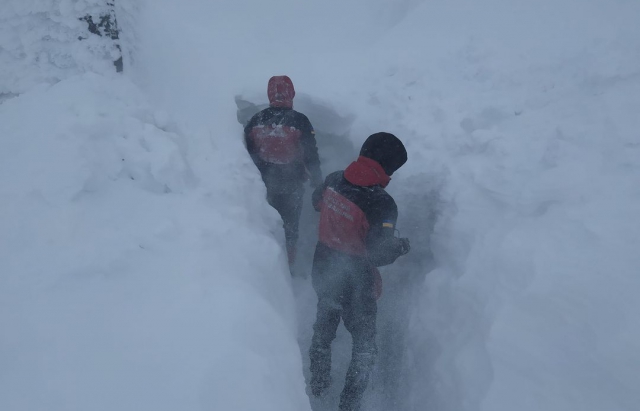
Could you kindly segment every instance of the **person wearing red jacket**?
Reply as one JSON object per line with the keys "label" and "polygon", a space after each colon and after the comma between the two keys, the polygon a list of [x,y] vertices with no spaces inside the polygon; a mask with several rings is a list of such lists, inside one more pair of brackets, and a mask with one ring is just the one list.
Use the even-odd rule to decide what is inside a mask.
{"label": "person wearing red jacket", "polygon": [[305,182],[309,179],[312,187],[316,187],[323,182],[314,130],[306,115],[292,109],[295,90],[291,79],[287,76],[274,76],[269,80],[267,92],[270,106],[254,115],[244,129],[245,143],[250,156],[260,172],[266,187],[268,203],[278,211],[283,221],[289,265],[293,265],[296,255],[296,245],[298,237],[298,227],[302,206]]}
{"label": "person wearing red jacket", "polygon": [[370,136],[363,145],[359,157],[344,170],[335,172],[327,176],[323,184],[314,191],[312,198],[314,208],[320,212],[319,237],[313,261],[312,282],[318,297],[317,314],[310,351],[311,391],[314,396],[320,396],[331,383],[331,343],[335,337],[341,318],[353,339],[352,356],[339,406],[340,411],[357,411],[366,388],[377,352],[375,338],[376,332],[377,298],[380,292],[377,281],[381,281],[376,267],[392,264],[398,257],[410,252],[409,239],[395,237],[395,227],[398,216],[398,210],[395,201],[385,190],[393,173],[407,161],[407,152],[401,141],[391,133],[377,133]]}

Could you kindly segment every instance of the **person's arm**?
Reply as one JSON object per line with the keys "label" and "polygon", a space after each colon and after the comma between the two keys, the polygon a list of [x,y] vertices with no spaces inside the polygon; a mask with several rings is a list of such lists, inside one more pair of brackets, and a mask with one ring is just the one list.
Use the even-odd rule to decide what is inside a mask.
{"label": "person's arm", "polygon": [[318,152],[316,139],[315,138],[315,132],[310,122],[306,116],[301,115],[301,123],[300,125],[302,134],[301,137],[301,143],[303,150],[303,158],[304,164],[310,175],[311,183],[311,187],[317,187],[321,185],[323,181]]}
{"label": "person's arm", "polygon": [[255,114],[247,124],[244,129],[244,138],[246,147],[248,152],[254,163],[258,168],[259,170],[263,170],[261,168],[264,163],[260,158],[258,154],[257,149],[253,140],[251,134],[254,128],[258,123],[258,114]]}
{"label": "person's arm", "polygon": [[393,199],[387,197],[376,206],[367,237],[367,249],[370,262],[377,267],[391,264],[399,257],[409,252],[410,247],[408,239],[395,237],[395,227],[398,215],[397,207]]}
{"label": "person's arm", "polygon": [[315,210],[315,211],[320,212],[321,208],[321,204],[323,197],[324,190],[326,189],[326,182],[322,184],[317,186],[314,190],[312,194],[312,204]]}
{"label": "person's arm", "polygon": [[319,212],[321,209],[321,205],[323,197],[324,192],[332,180],[341,176],[341,171],[336,171],[336,172],[329,174],[326,178],[323,183],[317,185],[312,194],[312,204],[315,210]]}

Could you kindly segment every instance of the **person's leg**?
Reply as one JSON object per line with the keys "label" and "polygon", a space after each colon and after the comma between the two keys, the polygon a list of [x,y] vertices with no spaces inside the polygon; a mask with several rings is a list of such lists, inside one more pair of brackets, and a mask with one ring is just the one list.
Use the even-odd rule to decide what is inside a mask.
{"label": "person's leg", "polygon": [[314,396],[319,396],[331,383],[331,343],[335,339],[341,316],[342,308],[342,289],[344,281],[341,281],[340,274],[332,267],[330,253],[320,245],[316,249],[312,272],[312,278],[313,286],[318,296],[316,321],[313,327],[314,331],[309,352],[311,377],[310,386]]}
{"label": "person's leg", "polygon": [[295,261],[296,253],[296,245],[298,238],[298,234],[299,222],[303,203],[304,187],[301,185],[293,191],[281,193],[270,193],[268,189],[267,199],[270,205],[278,211],[283,221],[283,226],[285,235],[285,239],[288,257],[290,266]]}
{"label": "person's leg", "polygon": [[304,187],[300,186],[294,192],[290,193],[286,201],[286,208],[282,215],[289,264],[292,265],[295,261],[297,253],[297,242],[299,235],[299,222],[303,203]]}
{"label": "person's leg", "polygon": [[345,309],[343,314],[346,328],[351,333],[353,341],[352,357],[345,381],[345,385],[340,398],[340,411],[359,411],[361,400],[367,387],[377,354],[376,337],[376,324],[377,306],[375,298],[373,276],[367,271],[353,273],[350,303]]}
{"label": "person's leg", "polygon": [[330,387],[331,381],[331,343],[335,339],[337,328],[340,322],[340,310],[335,308],[335,303],[329,298],[319,296],[317,311],[316,321],[313,327],[314,331],[311,346],[309,350],[311,379],[310,384],[311,390],[314,396],[320,396],[326,388]]}

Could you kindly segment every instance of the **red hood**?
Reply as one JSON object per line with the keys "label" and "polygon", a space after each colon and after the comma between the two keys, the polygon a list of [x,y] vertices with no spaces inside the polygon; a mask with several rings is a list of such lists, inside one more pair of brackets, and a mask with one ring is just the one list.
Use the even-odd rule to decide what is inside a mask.
{"label": "red hood", "polygon": [[383,187],[383,188],[387,186],[391,179],[385,172],[381,165],[377,162],[367,157],[360,156],[356,161],[351,163],[346,169],[343,176],[351,183],[360,186],[372,186],[379,185]]}
{"label": "red hood", "polygon": [[284,107],[293,108],[293,99],[295,95],[295,90],[291,79],[287,76],[274,76],[269,80],[267,93],[271,106],[278,107]]}

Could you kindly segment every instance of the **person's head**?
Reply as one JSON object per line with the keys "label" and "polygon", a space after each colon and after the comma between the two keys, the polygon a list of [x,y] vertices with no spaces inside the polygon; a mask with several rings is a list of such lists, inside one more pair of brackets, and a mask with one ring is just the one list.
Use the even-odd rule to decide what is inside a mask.
{"label": "person's head", "polygon": [[293,99],[295,95],[295,90],[291,79],[285,75],[280,76],[275,76],[271,77],[268,83],[268,88],[267,92],[270,104],[273,107],[282,107],[293,108]]}
{"label": "person's head", "polygon": [[366,157],[375,161],[382,167],[387,175],[390,176],[407,162],[407,152],[402,142],[393,134],[384,132],[380,132],[370,135],[363,145],[360,152],[360,156]]}

